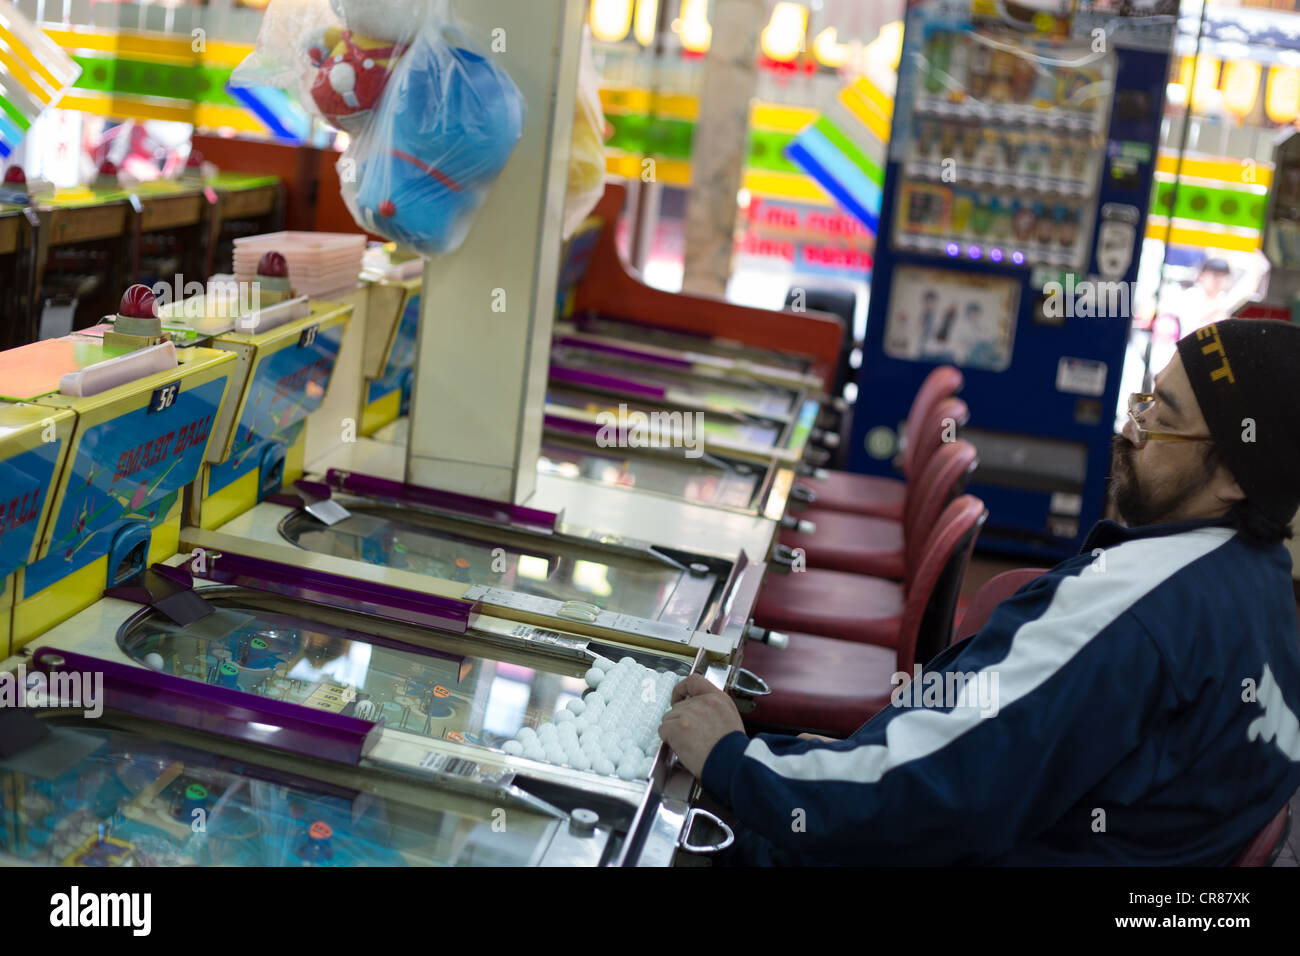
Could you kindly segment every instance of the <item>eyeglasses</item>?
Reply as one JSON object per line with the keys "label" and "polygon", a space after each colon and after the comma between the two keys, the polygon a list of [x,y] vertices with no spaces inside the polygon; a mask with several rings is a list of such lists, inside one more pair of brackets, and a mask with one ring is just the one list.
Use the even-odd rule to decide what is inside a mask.
{"label": "eyeglasses", "polygon": [[1138,415],[1143,415],[1154,406],[1156,398],[1153,394],[1136,392],[1130,395],[1128,402],[1128,416],[1136,431],[1136,441],[1140,444],[1149,441],[1181,441],[1194,442],[1213,441],[1210,435],[1201,436],[1185,435],[1165,432],[1149,431],[1142,426],[1138,419]]}

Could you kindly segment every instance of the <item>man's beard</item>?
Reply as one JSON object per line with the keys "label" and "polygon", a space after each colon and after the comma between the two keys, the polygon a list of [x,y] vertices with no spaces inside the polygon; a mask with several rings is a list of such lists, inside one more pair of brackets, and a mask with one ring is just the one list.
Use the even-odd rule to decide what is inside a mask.
{"label": "man's beard", "polygon": [[1172,485],[1158,489],[1144,486],[1133,464],[1136,450],[1130,442],[1120,434],[1113,438],[1110,496],[1123,523],[1132,528],[1160,523],[1171,518],[1184,502],[1206,480],[1203,474],[1182,473]]}

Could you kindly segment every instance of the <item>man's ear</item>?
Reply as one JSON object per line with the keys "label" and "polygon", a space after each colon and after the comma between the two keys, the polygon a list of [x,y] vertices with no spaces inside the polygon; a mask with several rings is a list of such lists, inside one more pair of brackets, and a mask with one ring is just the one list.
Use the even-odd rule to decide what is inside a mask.
{"label": "man's ear", "polygon": [[1224,466],[1220,465],[1212,489],[1217,499],[1226,504],[1233,504],[1245,500],[1246,496],[1238,483]]}

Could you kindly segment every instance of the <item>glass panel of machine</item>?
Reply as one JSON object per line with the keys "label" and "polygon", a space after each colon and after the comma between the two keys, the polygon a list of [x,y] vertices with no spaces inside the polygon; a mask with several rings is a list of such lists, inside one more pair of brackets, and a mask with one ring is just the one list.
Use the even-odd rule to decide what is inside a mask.
{"label": "glass panel of machine", "polygon": [[465,653],[464,643],[448,637],[441,649],[418,651],[375,642],[374,636],[297,614],[273,612],[238,600],[210,599],[220,605],[213,613],[184,628],[151,611],[128,622],[118,640],[124,651],[138,662],[160,672],[372,721],[384,720],[386,726],[440,739],[494,747],[515,736],[523,726],[539,726],[584,692],[586,663],[550,658],[490,653],[486,645],[475,644],[476,653]]}
{"label": "glass panel of machine", "polygon": [[[773,447],[781,438],[781,429],[778,425],[759,422],[732,421],[713,413],[693,413],[677,411],[676,415],[684,416],[698,414],[703,416],[703,429],[706,442],[710,440]],[[548,387],[546,400],[548,404],[581,410],[591,414],[607,413],[616,417],[619,413],[619,404],[610,405],[609,400],[594,395],[552,385]],[[652,416],[656,410],[651,406],[630,401],[621,403],[627,412],[640,411]]]}
{"label": "glass panel of machine", "polygon": [[693,578],[675,568],[637,557],[584,548],[575,542],[566,542],[562,550],[542,549],[538,541],[503,529],[472,532],[473,525],[395,509],[348,505],[352,516],[330,527],[303,512],[293,515],[280,526],[283,536],[303,549],[474,585],[484,585],[560,601],[580,601],[642,618],[659,619],[685,580],[702,592],[690,624],[697,622],[715,582],[713,575]]}
{"label": "glass panel of machine", "polygon": [[[119,729],[63,716],[45,720],[52,734],[35,747],[0,764],[0,852],[37,865],[106,866],[184,866],[189,865],[310,866],[524,865],[534,861],[552,835],[554,821],[521,808],[511,808],[509,833],[495,832],[490,802],[425,788],[421,808],[378,793],[344,788]],[[66,753],[89,751],[89,756],[69,761]]]}
{"label": "glass panel of machine", "polygon": [[884,343],[885,353],[893,358],[931,362],[947,362],[963,367],[992,371],[1004,371],[1011,363],[1020,288],[1018,280],[999,276],[899,265],[893,275]]}
{"label": "glass panel of machine", "polygon": [[772,350],[748,346],[738,342],[723,341],[660,329],[649,326],[594,317],[584,317],[576,322],[581,331],[595,335],[609,336],[637,343],[748,361],[800,373],[810,372],[811,363],[804,358]]}
{"label": "glass panel of machine", "polygon": [[625,376],[629,379],[676,392],[701,405],[746,414],[787,419],[791,414],[796,397],[788,390],[776,387],[740,383],[717,376],[676,371],[591,350],[555,348],[552,359],[561,365],[617,376]]}
{"label": "glass panel of machine", "polygon": [[620,455],[615,451],[605,452],[589,449],[548,438],[543,446],[539,462],[539,472],[570,478],[582,478],[610,485],[629,487],[666,494],[703,504],[739,508],[750,507],[761,479],[757,469],[746,464],[725,462],[719,467],[702,459],[689,462],[672,462],[634,454]]}

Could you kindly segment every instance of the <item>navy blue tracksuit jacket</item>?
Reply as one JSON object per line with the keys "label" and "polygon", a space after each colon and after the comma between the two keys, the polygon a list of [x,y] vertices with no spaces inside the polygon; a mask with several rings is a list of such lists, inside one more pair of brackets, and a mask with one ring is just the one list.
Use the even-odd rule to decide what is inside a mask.
{"label": "navy blue tracksuit jacket", "polygon": [[1300,788],[1300,633],[1286,548],[1254,545],[1218,520],[1127,529],[1105,520],[1094,528],[1079,556],[1067,560],[1000,605],[982,631],[939,655],[926,670],[944,674],[943,686],[968,687],[965,696],[900,698],[845,740],[824,744],[786,736],[730,734],[708,757],[701,782],[714,798],[733,807],[741,828],[730,862],[758,864],[937,864],[1226,865]]}

